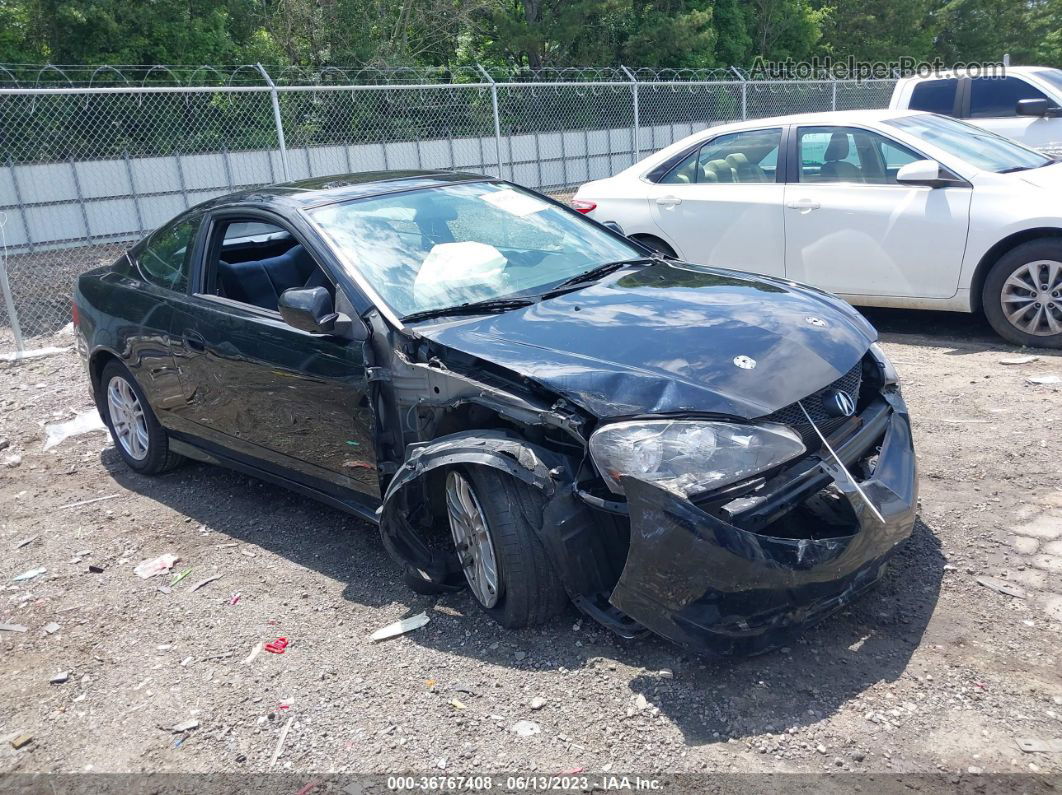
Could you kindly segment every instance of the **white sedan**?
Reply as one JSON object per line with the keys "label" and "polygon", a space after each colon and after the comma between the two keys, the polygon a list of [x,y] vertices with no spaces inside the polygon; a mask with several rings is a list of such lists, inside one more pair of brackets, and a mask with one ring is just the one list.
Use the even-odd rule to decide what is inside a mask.
{"label": "white sedan", "polygon": [[783,277],[830,291],[857,305],[983,312],[996,331],[1012,343],[1062,348],[1062,163],[1003,137],[945,116],[911,111],[878,110],[812,114],[753,120],[714,127],[679,141],[610,178],[584,184],[573,198],[572,206],[599,221],[618,225],[624,234],[662,252],[689,261]]}

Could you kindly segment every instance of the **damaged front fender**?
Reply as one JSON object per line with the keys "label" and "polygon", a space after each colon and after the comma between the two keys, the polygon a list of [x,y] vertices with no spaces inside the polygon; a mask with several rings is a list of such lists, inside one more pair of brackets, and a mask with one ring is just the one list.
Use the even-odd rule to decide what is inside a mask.
{"label": "damaged front fender", "polygon": [[[850,534],[832,537],[785,538],[744,530],[708,513],[682,497],[650,483],[626,477],[623,481],[630,509],[631,539],[626,565],[609,602],[657,634],[700,652],[719,654],[755,654],[784,644],[795,632],[844,606],[878,580],[894,548],[911,534],[916,517],[917,481],[910,425],[906,413],[892,413],[874,473],[857,488],[841,467],[826,463],[822,465],[851,506],[857,525]],[[871,500],[877,511],[871,510],[864,498]]]}
{"label": "damaged front fender", "polygon": [[449,565],[451,549],[447,546],[433,548],[429,540],[437,518],[432,513],[428,474],[436,470],[456,465],[479,465],[497,469],[541,491],[548,500],[556,494],[558,480],[566,476],[566,464],[561,456],[503,431],[478,430],[458,433],[412,447],[406,460],[389,484],[378,513],[383,543],[391,557],[403,567],[408,578],[438,587],[446,587],[451,573]]}

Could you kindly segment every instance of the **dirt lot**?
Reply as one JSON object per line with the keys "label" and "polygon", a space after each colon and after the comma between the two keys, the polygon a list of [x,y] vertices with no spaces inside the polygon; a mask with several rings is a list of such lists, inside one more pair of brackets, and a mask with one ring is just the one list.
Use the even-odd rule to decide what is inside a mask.
{"label": "dirt lot", "polygon": [[[749,660],[704,661],[658,639],[626,643],[571,612],[543,629],[502,631],[479,612],[467,592],[430,599],[405,590],[371,526],[233,472],[194,463],[156,480],[129,473],[102,432],[88,433],[43,452],[44,426],[90,407],[79,362],[72,352],[0,368],[0,504],[0,623],[25,625],[26,632],[0,631],[0,771],[264,771],[289,725],[275,770],[311,771],[560,772],[747,771],[1062,772],[1062,753],[1022,753],[1017,738],[1062,739],[1062,387],[1029,384],[1028,376],[1062,373],[1062,357],[1041,351],[1035,363],[1002,365],[1016,355],[974,317],[874,311],[912,410],[922,478],[922,520],[880,587],[785,650]],[[192,572],[165,593],[171,574],[143,581],[132,572],[137,562],[168,552],[180,554],[173,572]],[[398,639],[375,645],[368,637],[376,628],[425,610],[432,623]],[[244,663],[255,645],[280,636],[291,641],[284,655],[263,653]],[[1020,588],[1010,596],[976,583],[984,575]],[[512,729],[518,721],[533,721],[541,731],[525,738]],[[16,583],[15,576],[41,566],[47,573]],[[17,751],[8,740],[23,733],[33,740]],[[58,335],[37,344],[70,344]]]}

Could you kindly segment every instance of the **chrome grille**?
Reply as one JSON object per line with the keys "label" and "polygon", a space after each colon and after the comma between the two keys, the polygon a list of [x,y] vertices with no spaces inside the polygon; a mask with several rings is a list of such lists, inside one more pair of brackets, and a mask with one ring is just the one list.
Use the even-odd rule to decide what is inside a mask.
{"label": "chrome grille", "polygon": [[[843,376],[825,387],[803,399],[803,406],[826,438],[847,421],[847,417],[833,417],[827,414],[823,407],[821,397],[823,393],[830,389],[837,389],[850,395],[857,404],[862,380],[862,360]],[[820,441],[814,430],[808,422],[797,401],[761,419],[765,422],[779,423],[789,426],[801,436],[806,448],[810,451],[819,449]]]}

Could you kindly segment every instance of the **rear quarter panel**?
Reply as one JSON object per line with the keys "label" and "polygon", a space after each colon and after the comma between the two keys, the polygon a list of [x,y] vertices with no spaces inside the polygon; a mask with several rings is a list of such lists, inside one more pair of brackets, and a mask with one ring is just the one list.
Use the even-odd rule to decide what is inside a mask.
{"label": "rear quarter panel", "polygon": [[126,266],[123,259],[114,265],[86,273],[79,278],[75,291],[75,301],[78,306],[80,346],[88,364],[91,387],[99,405],[104,386],[99,383],[100,373],[108,358],[117,358],[126,366],[143,391],[160,422],[167,427],[169,409],[183,399],[179,379],[172,354],[171,328],[173,311],[168,291],[145,282]]}

